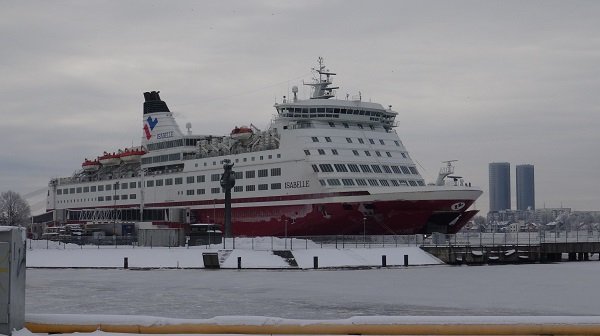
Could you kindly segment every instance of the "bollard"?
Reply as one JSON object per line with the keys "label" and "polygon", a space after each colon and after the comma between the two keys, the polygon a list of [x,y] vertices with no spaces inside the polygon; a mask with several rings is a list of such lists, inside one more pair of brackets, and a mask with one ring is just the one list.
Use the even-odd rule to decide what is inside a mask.
{"label": "bollard", "polygon": [[408,255],[404,255],[404,266],[407,267],[408,267]]}
{"label": "bollard", "polygon": [[386,259],[386,255],[382,255],[381,260],[382,258],[382,267],[386,267],[387,266]]}
{"label": "bollard", "polygon": [[242,258],[241,257],[237,257],[237,268],[240,269],[241,269],[241,262]]}
{"label": "bollard", "polygon": [[123,263],[123,267],[124,269],[128,269],[128,257],[124,257]]}
{"label": "bollard", "polygon": [[319,257],[315,256],[313,258],[313,267],[314,269],[318,269],[318,258]]}

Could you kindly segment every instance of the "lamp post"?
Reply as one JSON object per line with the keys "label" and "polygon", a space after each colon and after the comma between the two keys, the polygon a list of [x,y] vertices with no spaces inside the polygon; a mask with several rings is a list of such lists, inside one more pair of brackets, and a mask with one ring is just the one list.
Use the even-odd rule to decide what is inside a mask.
{"label": "lamp post", "polygon": [[366,223],[367,217],[365,216],[363,216],[363,247],[367,246],[366,245]]}
{"label": "lamp post", "polygon": [[284,244],[284,248],[287,249],[287,237],[288,239],[287,228],[288,221],[287,217],[285,218],[284,219],[284,238],[285,236]]}

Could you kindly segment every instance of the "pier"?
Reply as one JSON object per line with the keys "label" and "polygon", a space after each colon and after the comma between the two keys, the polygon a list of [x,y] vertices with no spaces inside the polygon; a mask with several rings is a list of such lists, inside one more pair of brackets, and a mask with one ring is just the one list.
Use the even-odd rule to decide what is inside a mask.
{"label": "pier", "polygon": [[448,264],[465,264],[472,265],[476,264],[521,263],[538,263],[569,261],[589,261],[594,254],[600,254],[600,237],[597,232],[589,232],[525,232],[515,233],[465,233],[453,235],[434,234],[429,241],[424,241],[421,248]]}

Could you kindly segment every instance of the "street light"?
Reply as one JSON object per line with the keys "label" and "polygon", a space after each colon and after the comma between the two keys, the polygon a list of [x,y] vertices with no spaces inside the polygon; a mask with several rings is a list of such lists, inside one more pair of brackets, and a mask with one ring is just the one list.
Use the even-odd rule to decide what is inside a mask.
{"label": "street light", "polygon": [[286,218],[284,218],[284,238],[285,236],[284,244],[284,248],[287,249],[287,236],[288,238],[287,229],[288,219]]}
{"label": "street light", "polygon": [[364,246],[363,247],[367,246],[366,245],[366,223],[367,217],[365,216],[363,216],[363,242]]}

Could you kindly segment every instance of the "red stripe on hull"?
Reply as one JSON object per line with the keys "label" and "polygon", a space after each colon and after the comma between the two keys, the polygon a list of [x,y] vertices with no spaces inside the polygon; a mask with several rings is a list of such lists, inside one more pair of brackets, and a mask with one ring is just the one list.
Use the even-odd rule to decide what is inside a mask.
{"label": "red stripe on hull", "polygon": [[[352,203],[337,203],[270,206],[232,209],[232,233],[237,236],[281,236],[285,235],[287,221],[287,234],[291,236],[320,235],[362,234],[365,228],[367,234],[410,234],[425,233],[430,219],[436,213],[449,213],[451,218],[445,225],[445,230],[450,231],[448,224],[460,215],[472,204],[473,200],[437,200],[433,201],[399,201]],[[192,209],[192,216],[198,222],[212,222],[223,225],[223,208],[219,209]],[[472,216],[471,214],[465,221],[462,216],[452,225],[452,229],[458,231]],[[465,202],[465,206],[459,211],[451,211],[451,205],[458,202]]]}

